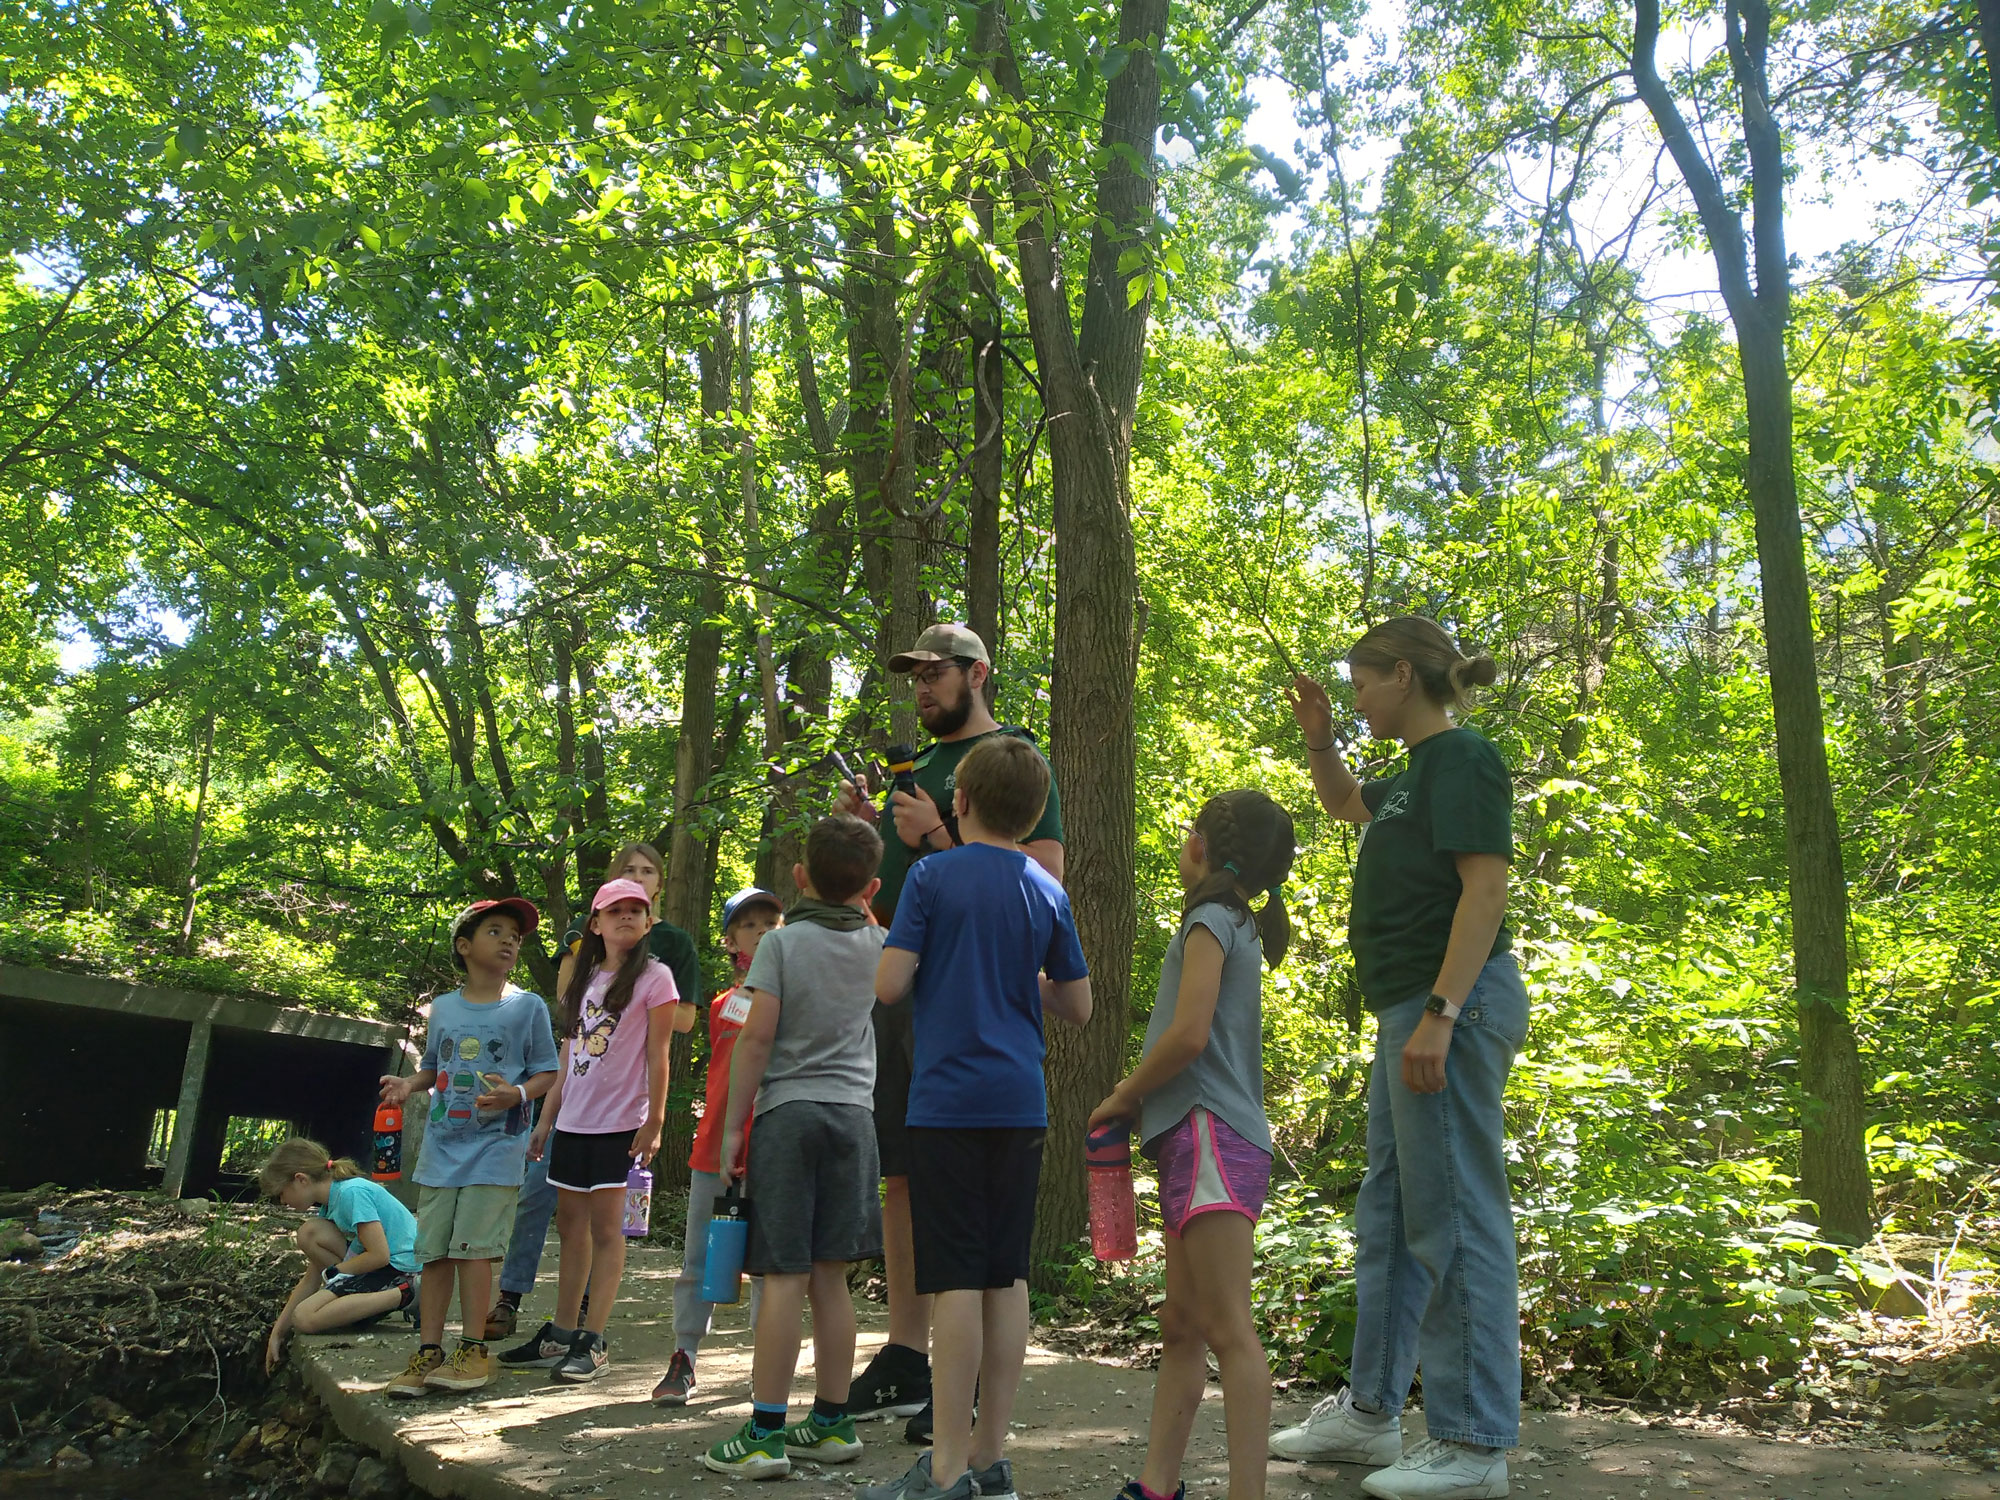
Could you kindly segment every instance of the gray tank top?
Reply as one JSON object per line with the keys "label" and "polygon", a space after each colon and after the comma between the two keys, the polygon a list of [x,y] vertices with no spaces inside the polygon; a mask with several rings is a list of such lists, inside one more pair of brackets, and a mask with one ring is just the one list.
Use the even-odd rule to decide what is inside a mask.
{"label": "gray tank top", "polygon": [[1187,933],[1197,925],[1207,929],[1221,945],[1224,955],[1219,992],[1208,1044],[1194,1062],[1144,1100],[1138,1137],[1151,1154],[1154,1142],[1198,1107],[1205,1108],[1250,1143],[1269,1153],[1273,1145],[1263,1103],[1261,1000],[1264,962],[1256,924],[1227,906],[1208,902],[1190,913],[1165,954],[1154,1008],[1147,1028],[1143,1051],[1149,1053],[1175,1018]]}

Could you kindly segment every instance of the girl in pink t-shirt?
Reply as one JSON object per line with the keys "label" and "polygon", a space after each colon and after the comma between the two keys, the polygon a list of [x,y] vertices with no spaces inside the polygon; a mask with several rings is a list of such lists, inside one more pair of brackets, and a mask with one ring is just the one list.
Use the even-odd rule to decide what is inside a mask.
{"label": "girl in pink t-shirt", "polygon": [[[653,922],[652,901],[640,883],[620,877],[598,887],[585,935],[561,1001],[561,1069],[529,1148],[535,1158],[547,1150],[549,1183],[559,1189],[556,1224],[562,1247],[554,1337],[570,1349],[550,1372],[556,1381],[592,1380],[609,1362],[604,1332],[624,1268],[623,1193],[631,1166],[649,1164],[660,1144],[668,1082],[668,1057],[678,992],[670,970],[649,955],[645,940]],[[592,1294],[587,1322],[580,1315],[586,1286]]]}

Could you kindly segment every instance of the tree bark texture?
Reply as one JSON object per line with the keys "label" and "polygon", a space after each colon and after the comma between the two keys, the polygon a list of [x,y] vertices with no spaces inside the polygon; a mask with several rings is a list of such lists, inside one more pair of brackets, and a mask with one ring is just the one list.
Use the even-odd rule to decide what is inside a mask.
{"label": "tree bark texture", "polygon": [[1863,1135],[1866,1117],[1862,1070],[1848,1008],[1847,895],[1837,815],[1829,771],[1793,452],[1792,384],[1785,357],[1791,298],[1784,232],[1782,133],[1770,112],[1766,81],[1769,11],[1763,0],[1727,0],[1725,28],[1751,176],[1752,231],[1750,240],[1655,67],[1660,22],[1658,0],[1637,0],[1633,65],[1634,82],[1695,201],[1736,333],[1748,422],[1746,487],[1754,518],[1785,830],[1802,1085],[1808,1097],[1801,1121],[1801,1187],[1817,1205],[1824,1232],[1858,1243],[1874,1232],[1874,1207]]}
{"label": "tree bark texture", "polygon": [[[986,682],[989,709],[995,697],[1003,661],[1004,630],[1001,618],[1000,532],[1001,500],[1005,477],[1004,407],[1004,361],[999,292],[986,254],[975,247],[967,256],[969,295],[967,350],[972,394],[973,432],[966,568],[967,623],[986,645],[995,669]],[[984,242],[991,242],[995,225],[993,197],[984,190],[972,194],[971,205]],[[981,57],[991,53],[991,42],[975,48]]]}
{"label": "tree bark texture", "polygon": [[[700,586],[696,620],[690,632],[682,682],[682,716],[676,748],[674,818],[663,901],[665,917],[700,940],[706,929],[710,893],[701,818],[701,801],[709,779],[715,730],[717,685],[723,632],[724,599],[720,582],[713,576],[719,560],[711,555]],[[699,383],[705,423],[703,440],[712,457],[711,472],[724,476],[730,440],[727,418],[730,412],[732,343],[726,310],[718,308],[718,325],[712,339],[698,350]]]}
{"label": "tree bark texture", "polygon": [[[1041,1267],[1070,1255],[1087,1222],[1087,1193],[1081,1146],[1084,1120],[1122,1070],[1128,1030],[1130,966],[1135,937],[1135,769],[1136,568],[1130,520],[1129,453],[1151,299],[1129,303],[1119,258],[1152,230],[1155,200],[1153,144],[1159,121],[1160,87],[1154,52],[1166,28],[1169,0],[1124,0],[1118,38],[1131,60],[1109,84],[1100,138],[1104,162],[1095,185],[1096,211],[1080,332],[1073,327],[1046,208],[1045,161],[1015,161],[1012,186],[1023,213],[1016,235],[1024,297],[1047,411],[1055,530],[1056,597],[1050,759],[1063,793],[1068,890],[1092,978],[1096,1012],[1082,1030],[1050,1025],[1047,1067],[1050,1125],[1035,1235],[1034,1263]],[[996,60],[996,79],[1018,104],[1028,102],[1002,21]]]}

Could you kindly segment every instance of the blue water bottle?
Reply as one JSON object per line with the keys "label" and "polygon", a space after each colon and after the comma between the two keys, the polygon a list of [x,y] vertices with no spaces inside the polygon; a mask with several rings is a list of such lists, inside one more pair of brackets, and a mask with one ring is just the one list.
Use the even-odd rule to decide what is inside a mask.
{"label": "blue water bottle", "polygon": [[741,1297],[741,1275],[747,1243],[747,1203],[733,1184],[716,1202],[707,1232],[705,1265],[699,1294],[702,1301],[714,1304],[736,1304]]}

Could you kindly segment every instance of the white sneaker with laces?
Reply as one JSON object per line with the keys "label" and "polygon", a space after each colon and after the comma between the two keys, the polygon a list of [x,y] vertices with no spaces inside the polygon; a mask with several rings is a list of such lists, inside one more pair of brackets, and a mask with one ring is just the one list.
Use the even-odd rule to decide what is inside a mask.
{"label": "white sneaker with laces", "polygon": [[1457,1443],[1426,1438],[1391,1466],[1368,1476],[1362,1481],[1363,1492],[1380,1500],[1497,1500],[1510,1494],[1510,1480],[1505,1451],[1481,1452]]}
{"label": "white sneaker with laces", "polygon": [[1403,1456],[1400,1418],[1397,1414],[1359,1412],[1353,1407],[1351,1389],[1347,1388],[1317,1403],[1303,1424],[1274,1433],[1268,1441],[1271,1455],[1295,1461],[1393,1465]]}

